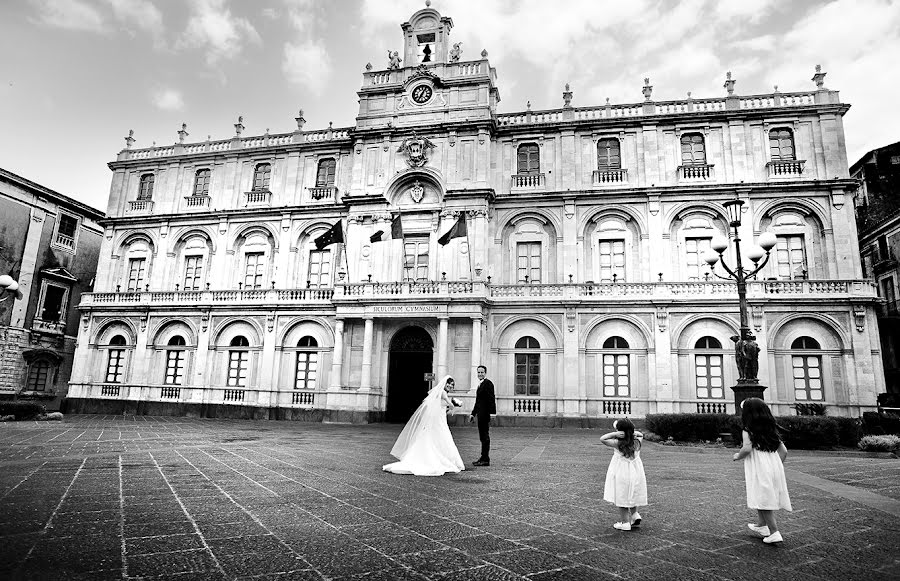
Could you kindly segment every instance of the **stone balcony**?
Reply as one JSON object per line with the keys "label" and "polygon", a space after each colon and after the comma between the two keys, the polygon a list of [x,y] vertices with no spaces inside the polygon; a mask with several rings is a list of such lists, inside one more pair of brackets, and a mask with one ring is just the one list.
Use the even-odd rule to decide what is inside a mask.
{"label": "stone balcony", "polygon": [[536,173],[534,174],[513,174],[511,177],[511,188],[514,190],[533,190],[545,188],[545,173]]}
{"label": "stone balcony", "polygon": [[713,164],[694,164],[692,165],[684,165],[678,166],[677,170],[678,180],[687,182],[708,181],[714,180]]}
{"label": "stone balcony", "polygon": [[63,335],[65,330],[65,322],[59,321],[43,320],[36,318],[32,322],[32,331],[39,333],[50,335]]}
{"label": "stone balcony", "polygon": [[208,211],[210,207],[210,203],[211,199],[209,195],[193,195],[184,197],[185,203],[185,208],[189,211]]}
{"label": "stone balcony", "polygon": [[154,204],[153,200],[136,200],[128,202],[128,207],[126,211],[126,215],[148,215],[153,212]]}
{"label": "stone balcony", "polygon": [[766,164],[767,171],[769,179],[777,179],[794,178],[802,175],[805,164],[805,160],[780,160],[776,161],[771,161]]}
{"label": "stone balcony", "polygon": [[311,199],[319,202],[336,201],[337,199],[337,188],[333,186],[322,186],[320,187],[313,187],[307,188]]}
{"label": "stone balcony", "polygon": [[244,207],[267,207],[271,205],[272,193],[268,190],[254,190],[252,191],[244,192]]}
{"label": "stone balcony", "polygon": [[[383,301],[395,301],[400,299],[469,301],[488,302],[497,304],[529,302],[565,302],[637,303],[709,301],[733,302],[737,300],[736,284],[728,282],[579,283],[494,285],[481,281],[442,281],[338,283],[333,288],[295,289],[176,291],[89,293],[82,294],[81,309],[139,306],[166,308],[176,307],[223,308],[262,306],[326,305],[336,303]],[[786,280],[782,281],[750,281],[747,285],[747,295],[750,300],[780,300],[803,301],[834,300],[877,301],[877,290],[873,280]]]}
{"label": "stone balcony", "polygon": [[615,186],[627,184],[628,178],[628,174],[627,169],[609,169],[605,170],[593,170],[592,182],[594,186]]}

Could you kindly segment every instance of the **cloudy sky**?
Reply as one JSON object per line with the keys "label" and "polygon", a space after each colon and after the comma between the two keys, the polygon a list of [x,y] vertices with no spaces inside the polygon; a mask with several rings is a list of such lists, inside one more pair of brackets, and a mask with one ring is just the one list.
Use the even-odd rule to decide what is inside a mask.
{"label": "cloudy sky", "polygon": [[[425,4],[423,0],[3,0],[0,4],[0,167],[104,210],[111,176],[106,165],[124,145],[123,137],[133,128],[138,147],[173,144],[182,123],[188,123],[188,142],[230,138],[238,115],[244,115],[245,135],[290,132],[299,108],[303,107],[308,129],[352,126],[357,112],[357,92],[366,63],[385,69],[387,49],[401,50],[401,24]],[[561,107],[563,84],[571,83],[574,106],[640,102],[644,77],[649,77],[657,100],[722,96],[725,71],[733,71],[738,95],[801,91],[815,89],[811,78],[817,63],[827,72],[824,86],[840,91],[842,101],[853,105],[844,120],[850,163],[872,148],[900,141],[900,73],[900,0],[777,1],[773,0],[556,0],[434,0],[432,6],[455,21],[451,41],[462,42],[463,60],[476,58],[484,48],[498,74],[501,113],[524,110],[529,99],[534,110]]]}

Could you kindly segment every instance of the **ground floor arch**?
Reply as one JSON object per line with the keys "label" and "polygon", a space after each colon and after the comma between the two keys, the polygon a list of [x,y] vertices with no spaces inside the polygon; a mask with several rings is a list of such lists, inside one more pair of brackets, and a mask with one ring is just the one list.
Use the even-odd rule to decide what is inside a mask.
{"label": "ground floor arch", "polygon": [[429,333],[419,326],[408,326],[396,333],[390,342],[387,385],[387,398],[385,414],[385,420],[389,422],[406,422],[427,394],[429,384],[424,378],[426,373],[432,373],[434,346]]}

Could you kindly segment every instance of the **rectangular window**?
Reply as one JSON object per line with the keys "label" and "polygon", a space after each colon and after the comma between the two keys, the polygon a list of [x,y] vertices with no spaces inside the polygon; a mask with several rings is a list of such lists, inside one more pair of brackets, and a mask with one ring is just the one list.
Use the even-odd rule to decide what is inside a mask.
{"label": "rectangular window", "polygon": [[598,157],[598,171],[608,171],[621,168],[620,144],[618,139],[602,139],[598,141],[597,149]]}
{"label": "rectangular window", "polygon": [[201,290],[203,261],[203,256],[185,256],[184,271],[183,290]]}
{"label": "rectangular window", "polygon": [[404,240],[404,279],[414,281],[424,281],[428,280],[429,254],[429,239],[425,237],[406,237]]}
{"label": "rectangular window", "polygon": [[166,370],[164,383],[167,385],[183,385],[185,365],[185,351],[181,350],[166,350]]}
{"label": "rectangular window", "polygon": [[603,354],[603,394],[607,397],[628,397],[630,390],[630,358],[628,354]]}
{"label": "rectangular window", "polygon": [[608,283],[613,281],[613,275],[616,276],[615,280],[621,282],[625,280],[625,247],[624,240],[605,240],[599,242],[599,257],[600,263],[599,282],[604,282]]}
{"label": "rectangular window", "polygon": [[229,358],[227,380],[227,387],[245,387],[247,382],[249,363],[249,351],[229,351]]}
{"label": "rectangular window", "polygon": [[783,280],[798,279],[805,278],[807,270],[805,252],[804,235],[778,235],[777,240],[776,248],[777,270],[778,278]]}
{"label": "rectangular window", "polygon": [[295,389],[315,389],[316,385],[317,369],[317,352],[297,352],[297,361],[295,383]]}
{"label": "rectangular window", "polygon": [[710,250],[711,238],[687,238],[685,242],[686,256],[687,280],[703,280],[705,274],[709,269],[708,265],[701,259],[704,253]]}
{"label": "rectangular window", "polygon": [[196,196],[203,196],[208,195],[210,185],[211,171],[208,169],[198,170],[196,174],[193,195]]}
{"label": "rectangular window", "polygon": [[108,349],[108,360],[106,378],[106,383],[122,383],[124,372],[124,361],[125,349]]}
{"label": "rectangular window", "polygon": [[515,395],[533,395],[535,396],[540,394],[540,354],[536,353],[515,353]]}
{"label": "rectangular window", "polygon": [[724,399],[724,385],[722,371],[723,356],[716,354],[697,354],[695,359],[696,387],[698,399]]}
{"label": "rectangular window", "polygon": [[705,145],[703,136],[700,134],[686,134],[681,136],[681,145],[682,165],[706,165]]}
{"label": "rectangular window", "polygon": [[27,386],[27,391],[44,391],[47,389],[51,366],[47,361],[35,361],[30,368],[28,377]]}
{"label": "rectangular window", "polygon": [[307,283],[312,288],[326,288],[331,286],[331,250],[311,250],[309,257],[309,265]]}
{"label": "rectangular window", "polygon": [[256,168],[254,173],[253,190],[256,191],[266,191],[270,188],[271,164],[266,163],[264,164],[259,164]]}
{"label": "rectangular window", "polygon": [[524,144],[519,146],[517,153],[517,174],[536,174],[540,173],[540,153],[538,144]]}
{"label": "rectangular window", "polygon": [[55,238],[56,243],[68,249],[74,250],[75,246],[75,241],[78,224],[78,218],[64,214],[60,214],[58,218],[57,227],[57,232]]}
{"label": "rectangular window", "polygon": [[44,321],[59,322],[62,317],[67,290],[58,286],[48,284],[45,286],[44,295],[44,300],[41,311],[40,319]]}
{"label": "rectangular window", "polygon": [[795,396],[796,401],[824,401],[822,384],[821,363],[821,357],[817,355],[813,356],[803,355],[792,355],[793,376]]}
{"label": "rectangular window", "polygon": [[522,283],[526,282],[539,284],[541,281],[541,242],[524,242],[522,243],[517,243],[517,262],[516,269],[517,282]]}
{"label": "rectangular window", "polygon": [[795,160],[796,158],[794,147],[793,135],[792,131],[785,129],[778,129],[770,131],[770,151],[772,161],[776,161]]}
{"label": "rectangular window", "polygon": [[129,271],[127,289],[128,292],[137,292],[141,291],[144,284],[146,260],[143,258],[129,259]]}
{"label": "rectangular window", "polygon": [[330,158],[320,160],[318,166],[316,182],[316,187],[333,187],[335,183],[336,161],[337,160]]}
{"label": "rectangular window", "polygon": [[258,289],[262,288],[265,271],[265,257],[263,252],[254,252],[245,254],[245,271],[243,289],[246,290]]}

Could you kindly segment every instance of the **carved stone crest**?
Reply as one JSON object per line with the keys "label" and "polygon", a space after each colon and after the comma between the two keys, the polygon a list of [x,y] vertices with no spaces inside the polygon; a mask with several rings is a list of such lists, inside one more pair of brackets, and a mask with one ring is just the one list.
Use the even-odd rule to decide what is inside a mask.
{"label": "carved stone crest", "polygon": [[406,154],[407,158],[407,164],[411,167],[419,167],[424,166],[427,162],[427,150],[435,147],[435,144],[426,138],[420,138],[414,132],[411,137],[405,138],[398,150],[398,152]]}
{"label": "carved stone crest", "polygon": [[414,184],[410,189],[409,192],[412,199],[414,203],[420,203],[424,197],[425,189],[417,179]]}

